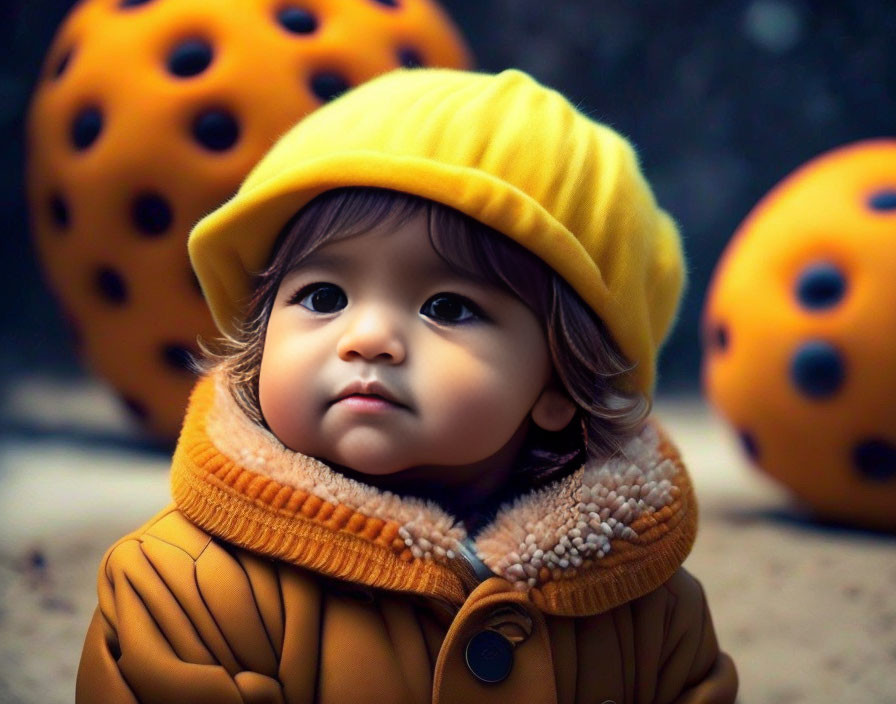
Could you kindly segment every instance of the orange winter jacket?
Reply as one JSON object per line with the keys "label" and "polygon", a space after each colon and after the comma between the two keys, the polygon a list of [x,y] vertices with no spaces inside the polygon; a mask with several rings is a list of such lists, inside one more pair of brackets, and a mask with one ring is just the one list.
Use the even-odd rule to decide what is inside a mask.
{"label": "orange winter jacket", "polygon": [[434,503],[392,494],[347,478],[322,463],[289,450],[243,415],[219,380],[210,375],[195,389],[171,470],[174,504],[109,549],[99,571],[99,604],[87,634],[77,680],[77,703],[175,703],[468,704],[472,702],[718,704],[734,702],[738,680],[731,659],[719,650],[701,585],[680,566],[695,537],[696,507],[691,486],[676,451],[655,424],[648,424],[621,456],[601,466],[589,466],[501,507],[492,523],[471,538],[461,524]]}

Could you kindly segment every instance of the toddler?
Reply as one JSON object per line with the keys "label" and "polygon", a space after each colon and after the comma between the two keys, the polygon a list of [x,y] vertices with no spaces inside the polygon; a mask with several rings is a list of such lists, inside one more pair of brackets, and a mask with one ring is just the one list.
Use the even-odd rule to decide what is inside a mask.
{"label": "toddler", "polygon": [[657,206],[627,142],[518,70],[496,75],[422,69],[396,71],[357,88],[312,114],[287,133],[252,171],[235,197],[198,223],[189,240],[191,260],[223,338],[210,352],[206,372],[194,391],[171,468],[173,504],[106,552],[99,574],[99,605],[87,635],[77,681],[77,702],[354,703],[727,703],[734,702],[738,679],[730,658],[720,651],[700,584],[681,567],[696,535],[696,502],[675,447],[648,416],[658,349],[674,320],[684,279],[680,242],[673,221]]}

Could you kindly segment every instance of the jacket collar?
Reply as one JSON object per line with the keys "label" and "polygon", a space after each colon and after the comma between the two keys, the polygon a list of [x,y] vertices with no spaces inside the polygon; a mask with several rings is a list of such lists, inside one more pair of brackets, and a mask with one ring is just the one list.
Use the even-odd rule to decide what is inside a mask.
{"label": "jacket collar", "polygon": [[396,495],[347,477],[321,462],[287,449],[270,433],[251,421],[239,408],[215,373],[201,380],[194,390],[172,466],[172,490],[176,504],[192,521],[211,534],[237,545],[336,578],[371,587],[411,592],[460,604],[478,583],[492,575],[507,581],[507,587],[522,591],[545,612],[563,615],[598,614],[657,588],[672,575],[690,551],[696,532],[696,505],[689,478],[677,452],[657,424],[650,421],[619,455],[601,464],[588,464],[567,476],[501,506],[491,523],[470,537],[461,522],[432,501]]}

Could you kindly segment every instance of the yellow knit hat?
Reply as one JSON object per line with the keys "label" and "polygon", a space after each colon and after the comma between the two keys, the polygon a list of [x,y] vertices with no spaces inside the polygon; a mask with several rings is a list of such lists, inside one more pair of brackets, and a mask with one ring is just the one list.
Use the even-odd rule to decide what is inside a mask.
{"label": "yellow knit hat", "polygon": [[441,69],[396,70],[364,84],[309,115],[284,135],[250,173],[235,196],[195,225],[189,239],[189,255],[219,329],[228,335],[244,313],[251,276],[264,268],[280,230],[298,209],[322,192],[343,186],[372,186],[406,192],[448,205],[507,235],[540,257],[566,280],[605,323],[624,354],[638,365],[622,385],[650,394],[653,390],[657,352],[675,317],[684,281],[683,253],[675,223],[657,205],[628,142],[612,130],[583,116],[562,96],[515,69],[492,75]]}

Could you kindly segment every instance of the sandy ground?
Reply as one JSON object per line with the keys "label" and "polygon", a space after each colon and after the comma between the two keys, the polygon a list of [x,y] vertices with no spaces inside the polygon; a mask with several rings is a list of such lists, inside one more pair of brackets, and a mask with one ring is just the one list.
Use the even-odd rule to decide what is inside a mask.
{"label": "sandy ground", "polygon": [[[686,566],[701,580],[707,592],[721,646],[735,658],[741,679],[740,703],[749,704],[843,703],[890,704],[896,700],[896,537],[815,525],[794,512],[782,492],[745,464],[725,427],[695,398],[660,398],[656,411],[681,448],[696,485],[701,508],[700,535]],[[0,449],[0,704],[60,704],[73,701],[74,681],[83,636],[96,601],[94,582],[99,559],[110,543],[144,521],[168,502],[166,453],[139,441],[119,416],[115,403],[102,389],[88,384],[60,384],[34,379],[7,390],[0,409],[5,424]]]}

